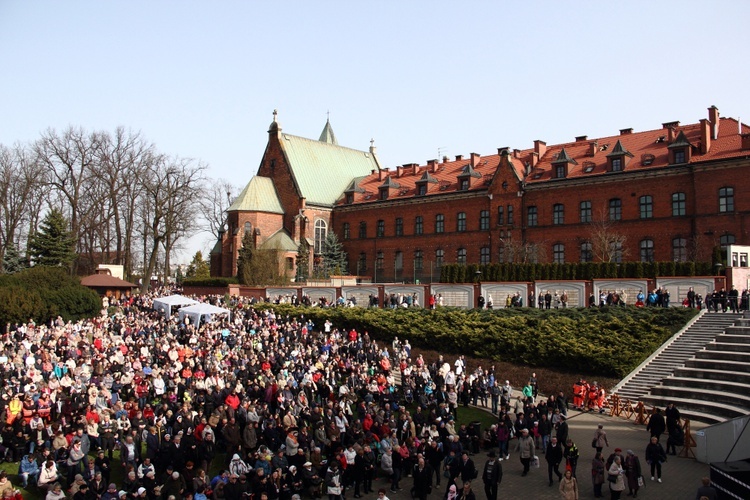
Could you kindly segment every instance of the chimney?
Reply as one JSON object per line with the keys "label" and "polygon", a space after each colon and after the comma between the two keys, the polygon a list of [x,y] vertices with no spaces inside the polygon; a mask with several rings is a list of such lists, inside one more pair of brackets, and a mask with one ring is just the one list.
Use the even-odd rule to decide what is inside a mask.
{"label": "chimney", "polygon": [[626,128],[624,129],[620,129],[620,135],[628,135],[632,134],[633,130],[633,128]]}
{"label": "chimney", "polygon": [[412,164],[412,173],[413,175],[417,175],[419,171],[419,165],[415,163],[416,164]]}
{"label": "chimney", "polygon": [[450,158],[446,155],[445,154],[442,158],[442,163],[447,163],[449,159]]}
{"label": "chimney", "polygon": [[583,135],[581,136],[576,136],[575,138],[575,142],[583,142],[587,140],[587,135]]}
{"label": "chimney", "polygon": [[744,150],[750,150],[750,133],[746,133],[744,134],[740,134],[741,138],[741,148]]}
{"label": "chimney", "polygon": [[437,170],[437,166],[438,162],[437,158],[432,160],[428,160],[427,164],[428,166],[428,171],[434,174]]}
{"label": "chimney", "polygon": [[668,144],[671,144],[676,138],[677,133],[676,132],[676,127],[669,127],[668,130]]}
{"label": "chimney", "polygon": [[718,108],[715,106],[711,106],[708,110],[708,118],[712,126],[711,137],[714,141],[718,138],[718,134],[719,122],[720,117]]}
{"label": "chimney", "polygon": [[539,140],[535,140],[534,143],[534,153],[538,156],[537,160],[541,159],[541,157],[543,157],[546,152],[546,142]]}
{"label": "chimney", "polygon": [[401,177],[403,173],[404,167],[400,166],[397,166],[396,169],[396,177],[399,178]]}
{"label": "chimney", "polygon": [[521,151],[517,149],[514,149],[513,152],[513,158],[517,159],[521,157],[520,156]]}
{"label": "chimney", "polygon": [[302,212],[303,211],[306,209],[306,198],[304,197],[303,196],[300,200],[299,204],[299,208]]}
{"label": "chimney", "polygon": [[589,154],[590,158],[595,156],[598,149],[598,141],[594,141],[589,144]]}
{"label": "chimney", "polygon": [[471,153],[470,158],[472,168],[477,168],[480,162],[481,156],[480,154],[476,153]]}
{"label": "chimney", "polygon": [[455,161],[461,161],[463,157],[463,155],[456,155],[455,157]]}
{"label": "chimney", "polygon": [[711,134],[711,122],[707,119],[700,119],[701,141],[701,147],[700,149],[702,154],[706,154],[710,150],[712,137]]}
{"label": "chimney", "polygon": [[530,167],[533,168],[536,166],[539,161],[539,155],[536,151],[532,153],[531,152],[531,156]]}
{"label": "chimney", "polygon": [[380,170],[379,169],[378,176],[379,181],[383,181],[389,174],[390,173],[390,169],[388,168],[384,168]]}
{"label": "chimney", "polygon": [[662,128],[664,129],[675,128],[679,126],[680,122],[678,121],[671,121],[673,122],[668,122],[662,123]]}

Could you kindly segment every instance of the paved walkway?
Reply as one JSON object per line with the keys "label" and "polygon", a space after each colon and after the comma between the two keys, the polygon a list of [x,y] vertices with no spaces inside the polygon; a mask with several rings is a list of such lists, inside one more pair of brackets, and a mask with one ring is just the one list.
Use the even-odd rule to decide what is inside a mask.
{"label": "paved walkway", "polygon": [[[639,456],[646,485],[638,491],[638,498],[658,500],[694,500],[696,490],[700,485],[701,477],[709,475],[709,466],[692,459],[669,456],[669,460],[663,465],[662,476],[663,483],[650,482],[650,467],[645,461],[645,450],[650,436],[645,427],[619,417],[571,411],[568,416],[570,435],[579,448],[580,456],[577,471],[580,499],[594,498],[589,466],[596,451],[589,445],[598,424],[603,424],[611,446],[603,450],[604,459],[618,446],[624,451],[631,449]],[[532,469],[528,476],[521,477],[522,467],[517,453],[511,453],[510,459],[502,462],[504,476],[499,488],[498,499],[520,499],[529,500],[560,499],[556,483],[552,487],[548,486],[546,463],[542,453],[537,453],[541,460],[539,469]],[[473,457],[480,472],[480,476],[473,488],[478,500],[486,498],[481,480],[481,475],[487,452],[483,452]],[[391,500],[410,500],[409,490],[412,485],[412,478],[405,478],[400,482],[404,491],[388,495]],[[443,498],[445,483],[439,488],[434,488],[429,498],[437,500]],[[606,498],[610,497],[606,482],[602,490]],[[704,425],[691,423],[693,433]],[[378,480],[375,484],[376,488],[385,484]],[[623,500],[627,498],[627,490],[622,495]],[[373,498],[377,495],[366,495]]]}

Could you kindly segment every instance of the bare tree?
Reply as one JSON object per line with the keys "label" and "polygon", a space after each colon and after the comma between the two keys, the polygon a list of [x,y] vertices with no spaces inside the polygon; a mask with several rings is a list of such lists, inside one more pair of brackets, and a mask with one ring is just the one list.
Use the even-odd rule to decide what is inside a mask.
{"label": "bare tree", "polygon": [[515,263],[534,263],[546,260],[546,253],[544,243],[534,243],[518,241],[509,236],[500,238],[499,257],[502,262]]}
{"label": "bare tree", "polygon": [[219,232],[226,222],[226,211],[233,202],[240,190],[229,182],[223,179],[212,180],[204,191],[199,208],[201,217],[205,223],[203,230],[211,233],[215,238],[219,238]]}
{"label": "bare tree", "polygon": [[[70,127],[60,134],[52,129],[47,130],[37,142],[34,147],[38,162],[46,169],[48,184],[65,203],[65,208],[69,209],[71,232],[79,243],[77,250],[81,251],[81,221],[86,208],[91,208],[82,203],[87,192],[91,172],[95,167],[96,160],[97,136],[86,132],[81,128]],[[74,273],[76,268],[74,264]]]}
{"label": "bare tree", "polygon": [[[133,263],[133,243],[136,223],[135,218],[138,199],[143,194],[143,183],[139,180],[155,157],[155,146],[144,139],[139,132],[126,131],[123,127],[118,127],[113,134],[105,133],[101,134],[97,149],[99,167],[94,174],[106,185],[107,207],[109,221],[108,230],[114,232],[113,239],[116,262],[124,266],[126,276],[131,277]],[[107,244],[105,252],[111,250]]]}
{"label": "bare tree", "polygon": [[160,250],[164,249],[164,258],[165,280],[169,274],[170,254],[179,240],[194,222],[198,207],[199,191],[206,167],[192,160],[159,156],[148,168],[143,179],[144,185],[144,195],[141,209],[144,216],[144,254],[149,256],[146,260],[142,288],[144,292],[147,288],[150,277],[155,271]]}
{"label": "bare tree", "polygon": [[628,253],[625,247],[626,237],[618,231],[618,222],[609,220],[607,212],[601,212],[597,218],[590,223],[590,240],[592,247],[592,252],[595,260],[601,262],[622,262]]}
{"label": "bare tree", "polygon": [[0,221],[2,222],[0,232],[0,263],[5,253],[6,246],[20,243],[23,236],[23,226],[31,220],[34,216],[35,199],[41,198],[44,184],[44,173],[27,147],[19,144],[10,149],[0,145]]}

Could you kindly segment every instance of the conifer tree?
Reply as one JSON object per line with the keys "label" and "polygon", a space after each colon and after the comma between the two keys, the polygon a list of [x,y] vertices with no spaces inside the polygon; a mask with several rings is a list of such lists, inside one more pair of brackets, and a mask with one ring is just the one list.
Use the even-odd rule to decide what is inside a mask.
{"label": "conifer tree", "polygon": [[334,232],[329,231],[325,240],[322,258],[323,258],[323,269],[326,277],[333,275],[342,275],[347,273],[347,255],[341,243]]}
{"label": "conifer tree", "polygon": [[210,277],[210,267],[208,263],[203,258],[201,251],[197,251],[187,269],[186,273],[186,277],[189,278],[206,279]]}
{"label": "conifer tree", "polygon": [[296,259],[296,270],[295,281],[298,283],[305,283],[309,277],[309,254],[310,246],[306,239],[303,238],[299,244]]}
{"label": "conifer tree", "polygon": [[52,209],[46,215],[41,223],[41,228],[32,238],[30,249],[31,258],[34,265],[39,265],[55,267],[68,267],[76,258],[74,237],[68,228],[68,223],[61,211],[57,209]]}
{"label": "conifer tree", "polygon": [[12,243],[7,246],[2,262],[2,272],[9,274],[15,273],[27,267],[26,262],[19,253],[14,243]]}

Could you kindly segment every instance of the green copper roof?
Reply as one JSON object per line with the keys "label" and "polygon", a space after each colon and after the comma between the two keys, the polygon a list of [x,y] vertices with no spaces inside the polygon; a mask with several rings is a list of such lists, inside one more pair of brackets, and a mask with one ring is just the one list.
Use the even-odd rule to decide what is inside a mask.
{"label": "green copper roof", "polygon": [[276,249],[286,251],[297,251],[298,247],[284,229],[280,229],[263,242],[260,247],[262,249]]}
{"label": "green copper roof", "polygon": [[284,152],[301,195],[306,198],[308,204],[323,206],[333,206],[350,184],[354,178],[368,175],[379,168],[374,155],[368,152],[355,150],[324,142],[304,138],[282,133],[280,139],[280,143]]}
{"label": "green copper roof", "polygon": [[255,211],[282,214],[284,213],[283,209],[276,192],[272,179],[266,177],[254,176],[228,209],[227,212],[236,211]]}

